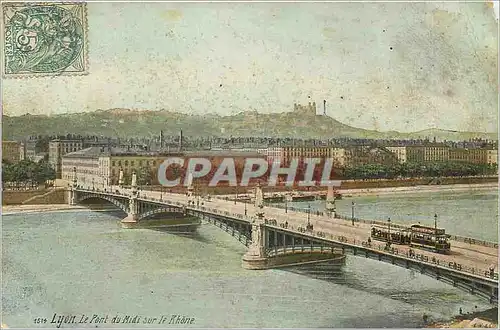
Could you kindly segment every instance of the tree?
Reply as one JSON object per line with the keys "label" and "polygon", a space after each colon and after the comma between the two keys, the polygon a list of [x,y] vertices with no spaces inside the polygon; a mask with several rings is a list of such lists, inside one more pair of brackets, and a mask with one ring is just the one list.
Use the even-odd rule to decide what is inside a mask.
{"label": "tree", "polygon": [[50,137],[48,136],[43,136],[38,138],[35,144],[35,151],[36,153],[49,152],[49,145]]}
{"label": "tree", "polygon": [[140,185],[150,185],[152,184],[153,174],[150,168],[146,166],[144,166],[140,168],[136,174],[137,174],[137,184]]}

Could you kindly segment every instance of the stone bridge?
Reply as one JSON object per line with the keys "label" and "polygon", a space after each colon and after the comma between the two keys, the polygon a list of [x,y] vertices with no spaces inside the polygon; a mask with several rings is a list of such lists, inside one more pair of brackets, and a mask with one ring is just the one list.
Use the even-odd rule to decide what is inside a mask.
{"label": "stone bridge", "polygon": [[212,200],[203,199],[190,193],[183,195],[149,191],[140,191],[134,186],[130,189],[125,189],[118,186],[112,186],[101,189],[82,187],[75,182],[68,191],[70,204],[77,204],[89,199],[99,199],[106,200],[124,211],[127,215],[121,222],[124,228],[138,227],[150,217],[160,214],[175,214],[194,217],[218,227],[230,234],[247,247],[248,251],[243,257],[243,267],[250,269],[263,269],[319,262],[330,262],[337,265],[342,265],[347,254],[373,259],[415,271],[485,298],[493,304],[498,303],[498,280],[488,270],[489,265],[468,265],[469,256],[481,261],[481,251],[476,252],[468,248],[468,255],[446,256],[426,251],[410,254],[405,247],[399,246],[388,249],[381,244],[373,244],[358,238],[355,234],[347,234],[342,224],[335,228],[329,228],[327,223],[318,230],[313,230],[309,223],[309,214],[307,230],[303,226],[305,214],[287,214],[279,221],[276,217],[277,211],[271,207],[264,207],[261,188],[257,188],[255,205],[248,206],[236,201]]}

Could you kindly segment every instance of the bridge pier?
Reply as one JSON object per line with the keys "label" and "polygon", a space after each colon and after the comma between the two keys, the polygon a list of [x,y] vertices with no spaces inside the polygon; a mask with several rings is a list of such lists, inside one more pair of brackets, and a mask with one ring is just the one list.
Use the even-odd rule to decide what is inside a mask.
{"label": "bridge pier", "polygon": [[265,254],[263,241],[264,228],[263,223],[252,223],[252,239],[251,243],[247,252],[243,257],[242,264],[243,268],[248,269],[266,269],[267,262],[267,258]]}
{"label": "bridge pier", "polygon": [[76,191],[71,187],[71,188],[67,190],[68,197],[67,201],[68,200],[69,205],[73,206],[77,205]]}
{"label": "bridge pier", "polygon": [[132,175],[132,190],[131,195],[129,201],[129,205],[128,214],[126,218],[121,221],[122,228],[129,229],[137,228],[139,224],[138,217],[139,219],[139,205],[137,200],[138,194],[136,187],[136,176],[135,171]]}

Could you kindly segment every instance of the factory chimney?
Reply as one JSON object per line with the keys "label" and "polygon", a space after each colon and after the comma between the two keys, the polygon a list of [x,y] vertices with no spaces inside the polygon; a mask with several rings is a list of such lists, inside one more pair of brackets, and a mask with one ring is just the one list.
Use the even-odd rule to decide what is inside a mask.
{"label": "factory chimney", "polygon": [[179,137],[178,151],[180,152],[182,151],[182,147],[183,133],[181,128],[180,132]]}
{"label": "factory chimney", "polygon": [[324,109],[324,113],[323,113],[325,117],[326,115],[326,100],[323,101]]}

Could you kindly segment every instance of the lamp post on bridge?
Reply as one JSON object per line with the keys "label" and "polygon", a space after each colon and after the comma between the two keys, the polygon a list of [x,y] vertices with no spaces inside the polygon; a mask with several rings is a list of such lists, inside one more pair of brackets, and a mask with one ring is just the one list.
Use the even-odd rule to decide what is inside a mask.
{"label": "lamp post on bridge", "polygon": [[92,190],[95,190],[95,179],[96,178],[92,177]]}
{"label": "lamp post on bridge", "polygon": [[287,213],[287,210],[288,200],[286,193],[284,197],[285,197],[285,213]]}
{"label": "lamp post on bridge", "polygon": [[77,186],[77,168],[75,167],[73,167],[73,187],[76,188]]}
{"label": "lamp post on bridge", "polygon": [[311,207],[309,203],[308,206],[308,215],[307,219],[308,223],[308,228],[310,225],[310,215]]}
{"label": "lamp post on bridge", "polygon": [[355,202],[353,200],[352,203],[352,207],[351,212],[352,210],[351,215],[352,224],[354,227],[354,221],[355,215],[354,210],[355,206]]}
{"label": "lamp post on bridge", "polygon": [[391,226],[391,220],[389,216],[387,221],[388,223],[388,246],[390,246],[391,242],[391,233],[390,228],[391,230],[390,224]]}
{"label": "lamp post on bridge", "polygon": [[438,217],[436,213],[434,216],[434,226],[435,232],[434,230],[435,238],[435,248],[437,251],[437,243],[438,245],[437,240],[437,219]]}
{"label": "lamp post on bridge", "polygon": [[245,206],[244,211],[245,216],[247,216],[247,202],[245,198],[244,204],[244,208]]}

